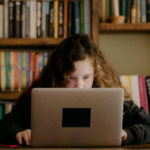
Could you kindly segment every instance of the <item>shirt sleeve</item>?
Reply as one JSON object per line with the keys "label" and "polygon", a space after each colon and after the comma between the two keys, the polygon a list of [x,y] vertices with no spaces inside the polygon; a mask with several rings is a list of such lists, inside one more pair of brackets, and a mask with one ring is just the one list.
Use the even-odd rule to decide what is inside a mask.
{"label": "shirt sleeve", "polygon": [[0,143],[11,144],[18,144],[18,141],[16,139],[16,134],[19,132],[23,131],[27,129],[31,129],[30,123],[30,119],[31,119],[29,110],[28,109],[26,110],[13,113],[9,113],[3,117],[0,121]]}
{"label": "shirt sleeve", "polygon": [[122,145],[126,145],[133,144],[131,145],[138,144],[143,144],[150,143],[150,117],[146,112],[143,107],[138,108],[140,107],[136,106],[138,105],[132,104],[127,112],[124,114],[123,119],[123,130],[127,132],[127,138],[122,144]]}

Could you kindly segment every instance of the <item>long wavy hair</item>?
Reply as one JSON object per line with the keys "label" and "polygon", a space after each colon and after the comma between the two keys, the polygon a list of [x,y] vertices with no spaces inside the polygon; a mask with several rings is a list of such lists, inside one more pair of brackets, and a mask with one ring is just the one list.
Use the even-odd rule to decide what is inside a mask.
{"label": "long wavy hair", "polygon": [[69,75],[75,71],[75,68],[74,63],[77,61],[86,59],[87,57],[90,58],[92,65],[93,63],[94,71],[94,75],[93,88],[123,88],[124,90],[124,99],[125,101],[130,99],[129,95],[126,90],[122,86],[120,80],[116,77],[114,72],[112,68],[107,61],[103,54],[92,40],[90,37],[85,34],[76,34],[71,37],[67,38],[59,44],[52,54],[48,59],[47,63],[43,68],[38,78],[32,82],[32,84],[24,90],[16,102],[16,103],[13,108],[12,111],[18,110],[18,109],[22,110],[26,108],[31,107],[31,92],[32,88],[36,88],[41,87],[39,88],[62,87],[66,87],[66,86],[69,82]]}

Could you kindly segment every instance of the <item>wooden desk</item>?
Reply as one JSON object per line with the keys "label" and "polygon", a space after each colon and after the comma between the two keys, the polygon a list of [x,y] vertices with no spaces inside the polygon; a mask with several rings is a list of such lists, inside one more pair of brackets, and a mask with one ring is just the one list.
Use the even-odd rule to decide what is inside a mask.
{"label": "wooden desk", "polygon": [[21,149],[26,150],[26,149],[39,150],[127,150],[131,149],[131,150],[135,149],[135,150],[137,149],[146,150],[150,149],[150,144],[144,144],[142,145],[129,145],[118,147],[103,147],[89,148],[91,147],[87,148],[40,148],[24,147],[11,147],[13,148],[5,147],[1,147],[0,145],[0,150],[8,150],[12,149],[23,150]]}

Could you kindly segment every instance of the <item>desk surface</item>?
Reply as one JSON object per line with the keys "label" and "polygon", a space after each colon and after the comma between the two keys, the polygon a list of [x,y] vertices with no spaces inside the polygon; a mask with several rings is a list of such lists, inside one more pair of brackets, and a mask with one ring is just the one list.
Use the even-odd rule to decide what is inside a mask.
{"label": "desk surface", "polygon": [[150,144],[144,144],[142,145],[129,145],[118,147],[103,147],[87,148],[40,148],[24,147],[11,147],[13,148],[5,147],[1,147],[0,145],[0,150],[5,150],[9,149],[8,150],[12,149],[23,150],[21,149],[25,150],[27,149],[38,150],[49,150],[47,149],[52,150],[107,150],[105,149],[109,150],[113,149],[111,150],[126,150],[133,149],[131,150],[136,149],[134,150],[138,149],[145,150],[150,149]]}

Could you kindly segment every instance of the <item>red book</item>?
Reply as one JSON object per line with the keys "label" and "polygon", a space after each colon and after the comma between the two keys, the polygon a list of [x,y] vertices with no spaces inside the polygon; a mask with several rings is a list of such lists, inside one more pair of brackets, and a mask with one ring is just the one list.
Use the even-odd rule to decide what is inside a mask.
{"label": "red book", "polygon": [[17,144],[13,145],[7,144],[0,144],[0,146],[12,147],[16,147],[21,146],[23,145]]}
{"label": "red book", "polygon": [[34,80],[37,79],[38,75],[38,53],[35,54],[34,63]]}
{"label": "red book", "polygon": [[148,103],[147,99],[146,86],[145,81],[145,77],[143,76],[138,76],[139,87],[140,99],[141,107],[145,107],[144,108],[148,115],[149,115]]}

